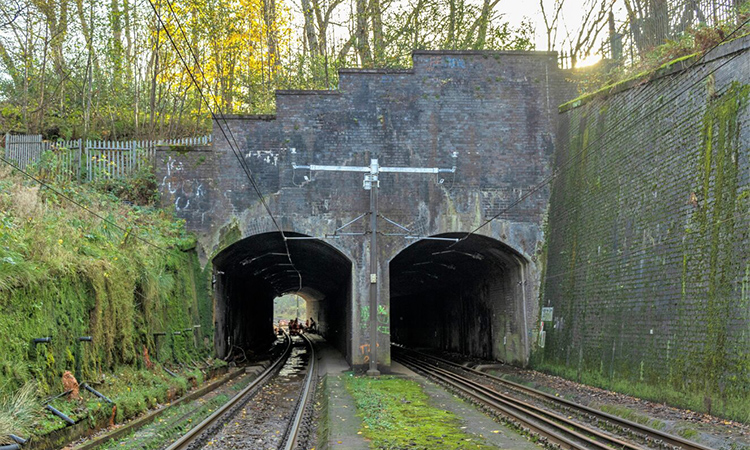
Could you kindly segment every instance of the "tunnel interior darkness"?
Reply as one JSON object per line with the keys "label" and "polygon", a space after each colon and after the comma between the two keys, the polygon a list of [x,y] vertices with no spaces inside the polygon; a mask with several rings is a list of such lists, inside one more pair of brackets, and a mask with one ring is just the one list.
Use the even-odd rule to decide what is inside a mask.
{"label": "tunnel interior darkness", "polygon": [[[317,321],[321,334],[348,358],[346,340],[350,332],[349,327],[351,311],[351,261],[333,247],[319,239],[287,240],[291,262],[287,255],[285,243],[281,234],[275,232],[254,235],[241,240],[226,248],[214,258],[214,304],[215,350],[218,357],[225,357],[232,351],[264,351],[274,339],[273,328],[274,299],[284,294],[295,293],[303,297],[307,305],[307,313]],[[296,233],[286,232],[286,237],[303,237]]]}
{"label": "tunnel interior darkness", "polygon": [[[472,235],[451,247],[451,242],[435,240],[421,240],[403,250],[390,262],[391,318],[391,335],[393,341],[411,347],[424,347],[466,354],[524,365],[527,359],[526,300],[525,279],[526,259],[508,246],[497,240],[479,235]],[[460,234],[442,234],[438,237],[464,237]]]}

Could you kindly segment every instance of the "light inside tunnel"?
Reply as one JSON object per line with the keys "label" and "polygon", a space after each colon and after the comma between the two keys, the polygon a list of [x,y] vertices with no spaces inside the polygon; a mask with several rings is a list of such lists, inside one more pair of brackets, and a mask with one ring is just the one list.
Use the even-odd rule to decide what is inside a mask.
{"label": "light inside tunnel", "polygon": [[[278,325],[280,321],[288,322],[293,319],[298,319],[303,323],[311,317],[308,311],[305,298],[296,294],[285,294],[274,299],[274,308],[273,319],[274,323]],[[317,322],[319,318],[314,318]]]}
{"label": "light inside tunnel", "polygon": [[[412,347],[426,347],[504,361],[524,364],[528,356],[528,337],[527,313],[530,297],[525,288],[527,260],[512,248],[497,240],[479,235],[471,235],[453,246],[439,240],[421,240],[403,250],[390,262],[391,316],[392,341]],[[463,233],[448,233],[438,237],[464,237]]]}
{"label": "light inside tunnel", "polygon": [[[318,239],[284,240],[281,234],[275,232],[254,235],[236,242],[223,250],[213,259],[214,275],[214,305],[215,351],[218,357],[225,357],[237,347],[245,351],[263,351],[274,339],[274,299],[289,294],[299,295],[305,302],[305,310],[300,318],[303,322],[310,315],[316,319],[320,332],[333,345],[346,354],[345,338],[348,334],[351,314],[351,276],[352,266],[350,260],[331,245]],[[302,237],[299,233],[285,232],[286,237]]]}

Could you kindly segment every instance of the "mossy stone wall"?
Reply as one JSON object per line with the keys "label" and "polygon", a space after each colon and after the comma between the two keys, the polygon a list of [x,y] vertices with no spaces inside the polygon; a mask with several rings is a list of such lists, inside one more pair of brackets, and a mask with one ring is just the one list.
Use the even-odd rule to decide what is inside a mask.
{"label": "mossy stone wall", "polygon": [[748,126],[750,93],[750,38],[746,37],[721,46],[696,65],[660,71],[625,91],[601,95],[562,109],[556,159],[558,174],[553,186],[548,222],[547,263],[540,306],[555,308],[551,321],[542,323],[546,336],[543,348],[538,340],[531,362],[535,367],[576,379],[659,400],[746,420],[750,419],[750,288],[750,130]]}

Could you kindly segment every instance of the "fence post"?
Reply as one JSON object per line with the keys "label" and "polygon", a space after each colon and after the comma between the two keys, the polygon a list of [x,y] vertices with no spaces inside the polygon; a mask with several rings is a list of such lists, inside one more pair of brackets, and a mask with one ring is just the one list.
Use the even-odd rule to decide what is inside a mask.
{"label": "fence post", "polygon": [[79,137],[77,144],[77,148],[75,156],[75,176],[77,181],[81,182],[82,168],[81,170],[83,147],[83,140]]}
{"label": "fence post", "polygon": [[137,171],[137,158],[138,148],[137,141],[133,140],[132,142],[131,140],[130,171],[131,175],[136,173]]}

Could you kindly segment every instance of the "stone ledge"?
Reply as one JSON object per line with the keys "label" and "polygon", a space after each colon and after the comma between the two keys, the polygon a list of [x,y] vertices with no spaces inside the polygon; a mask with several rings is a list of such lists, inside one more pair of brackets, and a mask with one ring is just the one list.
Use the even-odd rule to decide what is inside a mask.
{"label": "stone ledge", "polygon": [[341,92],[337,90],[306,90],[300,89],[298,90],[276,90],[275,93],[277,96],[280,95],[340,95]]}
{"label": "stone ledge", "polygon": [[378,68],[342,68],[338,70],[338,74],[413,74],[415,70],[411,69],[400,69]]}
{"label": "stone ledge", "polygon": [[558,53],[554,51],[550,52],[546,51],[532,51],[510,50],[412,50],[412,56],[420,55],[429,56],[454,55],[479,56],[485,56],[490,57],[498,55],[508,55],[529,56],[548,57],[552,56],[557,57]]}
{"label": "stone ledge", "polygon": [[647,72],[636,75],[629,79],[605,86],[594,92],[586,94],[557,107],[560,114],[584,105],[598,98],[605,98],[628,90],[644,83],[649,83],[671,75],[677,74],[699,65],[704,65],[722,58],[729,57],[734,54],[750,50],[750,35],[746,35],[720,45],[702,56],[698,54],[690,55],[667,62],[660,67]]}
{"label": "stone ledge", "polygon": [[277,119],[275,114],[225,114],[223,115],[216,115],[213,121],[220,120],[261,120],[269,121]]}

